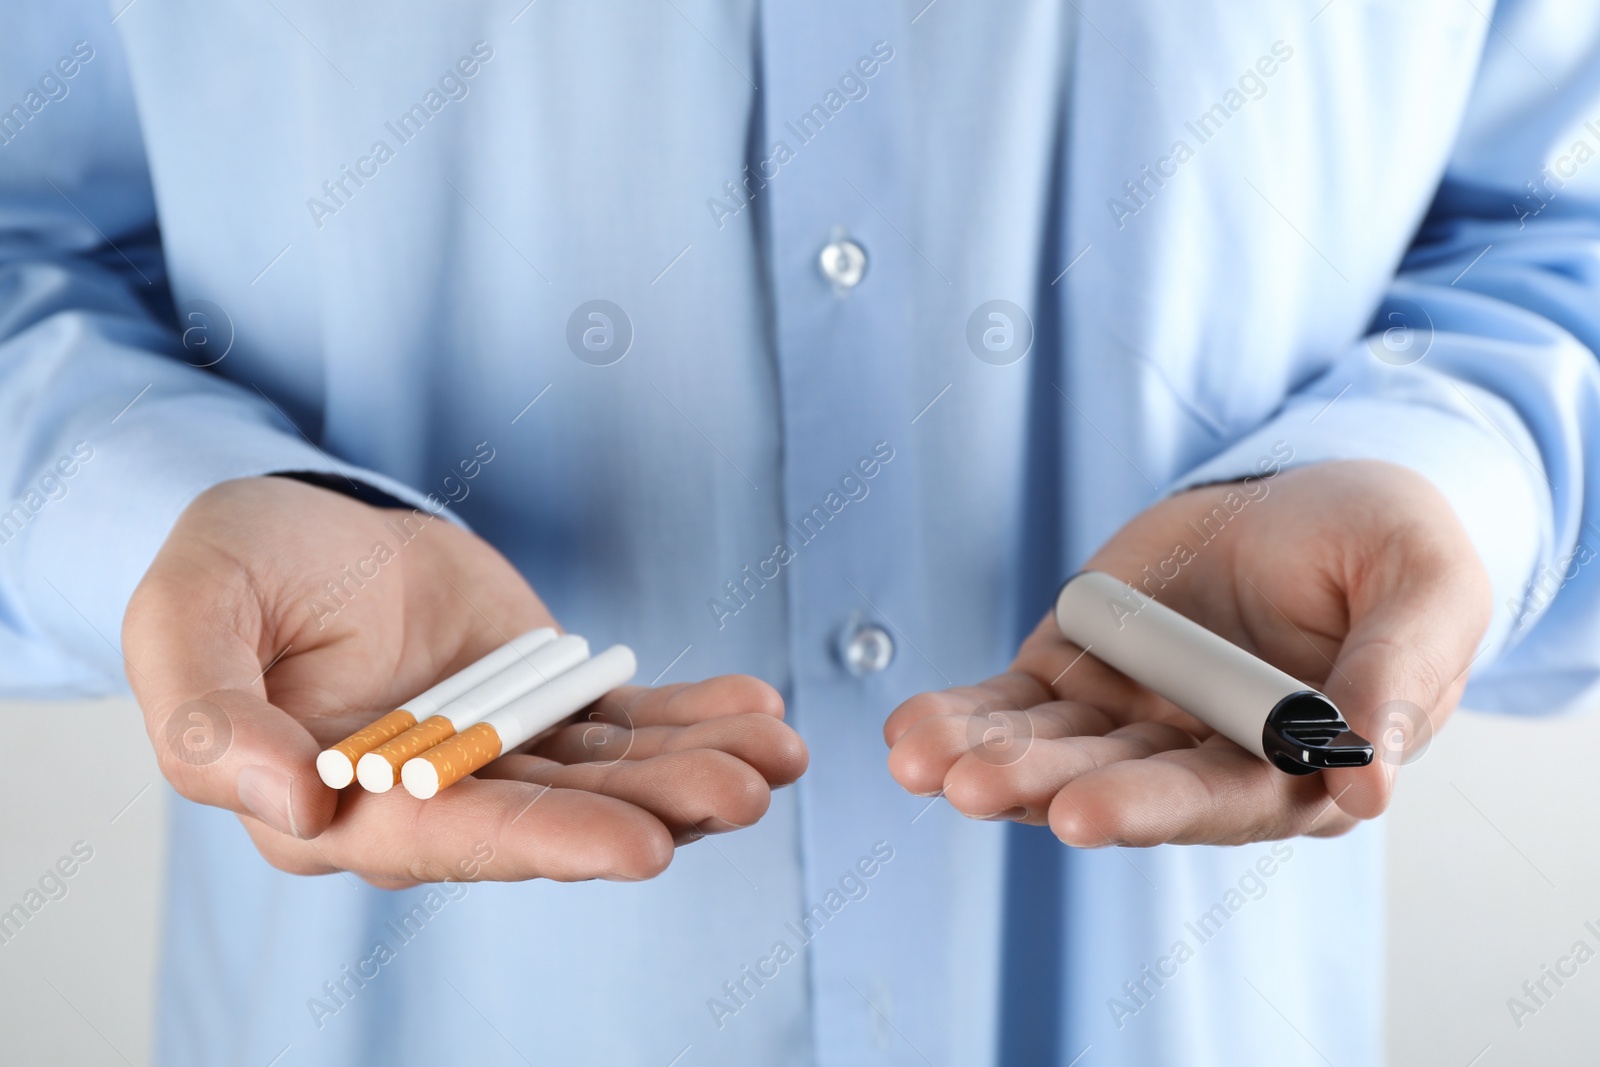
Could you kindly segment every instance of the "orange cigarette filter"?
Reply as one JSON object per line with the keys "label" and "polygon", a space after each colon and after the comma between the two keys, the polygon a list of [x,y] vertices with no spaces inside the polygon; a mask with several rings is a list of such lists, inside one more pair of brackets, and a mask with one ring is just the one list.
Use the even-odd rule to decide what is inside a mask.
{"label": "orange cigarette filter", "polygon": [[588,658],[588,642],[577,635],[564,635],[549,642],[450,702],[409,730],[360,757],[356,766],[356,778],[367,791],[385,793],[400,780],[401,770],[406,761],[449,739],[482,719],[491,712]]}
{"label": "orange cigarette filter", "polygon": [[355,765],[362,755],[409,731],[417,724],[415,716],[405,709],[398,709],[385,715],[326,750],[318,758],[318,770],[326,782],[331,775],[336,780],[343,778],[345,784],[349,784],[345,774],[353,775]]}
{"label": "orange cigarette filter", "polygon": [[491,724],[480,722],[448,740],[424,752],[416,758],[425,761],[436,770],[438,778],[435,790],[442,790],[488,764],[500,755],[502,747],[500,735]]}
{"label": "orange cigarette filter", "polygon": [[388,713],[332,748],[353,759],[373,747],[382,745],[408,731],[417,725],[415,716],[408,710],[398,709]]}
{"label": "orange cigarette filter", "polygon": [[331,788],[343,788],[355,780],[357,765],[362,756],[411,729],[417,724],[419,716],[432,716],[450,702],[536,649],[555,640],[556,634],[552,628],[543,627],[521,635],[407,702],[407,706],[388,713],[369,725],[320,753],[316,760],[316,768],[322,781]]}
{"label": "orange cigarette filter", "polygon": [[[442,715],[433,715],[373,749],[358,761],[358,778],[372,757],[382,759],[390,769],[385,785],[390,785],[399,779],[400,769],[408,759],[418,756],[455,736],[456,728],[450,718]],[[371,791],[384,791],[376,788],[363,779],[363,784]]]}
{"label": "orange cigarette filter", "polygon": [[401,773],[402,784],[413,797],[425,801],[517,746],[531,740],[632,678],[637,668],[636,656],[624,645],[615,645],[593,658],[588,659],[495,711],[449,740],[406,762]]}

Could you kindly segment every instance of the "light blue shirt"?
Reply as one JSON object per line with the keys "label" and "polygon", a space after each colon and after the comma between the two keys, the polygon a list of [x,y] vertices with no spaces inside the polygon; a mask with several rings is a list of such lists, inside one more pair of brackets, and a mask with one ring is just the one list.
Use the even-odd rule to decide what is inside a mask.
{"label": "light blue shirt", "polygon": [[[1002,669],[1066,575],[1127,518],[1178,486],[1254,473],[1261,458],[1385,457],[1433,478],[1465,521],[1495,580],[1497,617],[1467,701],[1516,713],[1568,707],[1600,676],[1600,484],[1593,459],[1600,421],[1600,8],[1577,0],[1474,4],[1135,2],[471,2],[429,7],[258,0],[212,5],[117,0],[8,11],[0,62],[0,676],[13,696],[122,690],[117,634],[126,599],[182,507],[218,480],[279,470],[338,471],[412,502],[432,494],[514,560],[568,628],[636,648],[646,682],[748,671],[781,687],[812,764],[757,827],[689,847],[651,884],[455,885],[390,894],[347,877],[297,878],[270,871],[230,814],[175,802],[159,1040],[163,1064],[323,1064],[1362,1064],[1382,1058],[1382,831],[1236,848],[1070,851],[1044,831],[967,821],[889,780],[880,725],[899,700]],[[852,675],[837,648],[856,625],[881,626],[895,648],[886,669]]]}

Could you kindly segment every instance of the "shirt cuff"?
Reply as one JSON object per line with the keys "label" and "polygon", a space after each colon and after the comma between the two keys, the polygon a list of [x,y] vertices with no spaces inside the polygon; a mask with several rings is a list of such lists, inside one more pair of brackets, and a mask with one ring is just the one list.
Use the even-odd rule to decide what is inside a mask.
{"label": "shirt cuff", "polygon": [[65,494],[45,502],[5,548],[18,554],[11,569],[22,602],[31,608],[25,626],[81,662],[101,682],[90,691],[123,691],[126,683],[120,645],[121,623],[128,601],[183,510],[205,490],[228,480],[287,472],[314,472],[375,490],[388,498],[439,516],[443,501],[414,491],[388,477],[336,460],[280,423],[275,417],[223,398],[186,396],[164,404],[156,399],[137,417],[74,445],[74,475],[61,479]]}

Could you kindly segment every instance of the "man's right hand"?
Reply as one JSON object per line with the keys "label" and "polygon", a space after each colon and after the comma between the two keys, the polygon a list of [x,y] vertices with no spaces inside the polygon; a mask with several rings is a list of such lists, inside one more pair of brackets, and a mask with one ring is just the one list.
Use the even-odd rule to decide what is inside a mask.
{"label": "man's right hand", "polygon": [[[127,670],[164,774],[183,797],[237,812],[262,855],[276,868],[306,875],[348,870],[388,889],[443,879],[644,879],[664,870],[677,843],[754,823],[768,808],[771,789],[797,780],[808,762],[804,743],[783,721],[783,701],[771,687],[749,676],[723,676],[694,684],[616,690],[584,715],[425,802],[398,788],[384,794],[329,790],[313,768],[317,753],[522,632],[555,622],[541,601],[508,561],[481,539],[439,517],[374,507],[291,479],[268,477],[225,482],[200,496],[182,514],[129,603],[122,628]],[[406,519],[415,536],[401,540]]]}

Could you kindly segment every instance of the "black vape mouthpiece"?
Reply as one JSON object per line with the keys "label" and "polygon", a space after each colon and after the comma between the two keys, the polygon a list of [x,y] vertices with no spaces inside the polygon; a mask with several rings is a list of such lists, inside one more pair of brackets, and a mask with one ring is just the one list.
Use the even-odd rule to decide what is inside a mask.
{"label": "black vape mouthpiece", "polygon": [[1262,746],[1269,760],[1281,770],[1291,774],[1309,774],[1318,770],[1366,766],[1372,762],[1375,752],[1372,744],[1349,728],[1335,705],[1320,693],[1306,690],[1288,696],[1277,704],[1268,716],[1262,732]]}

